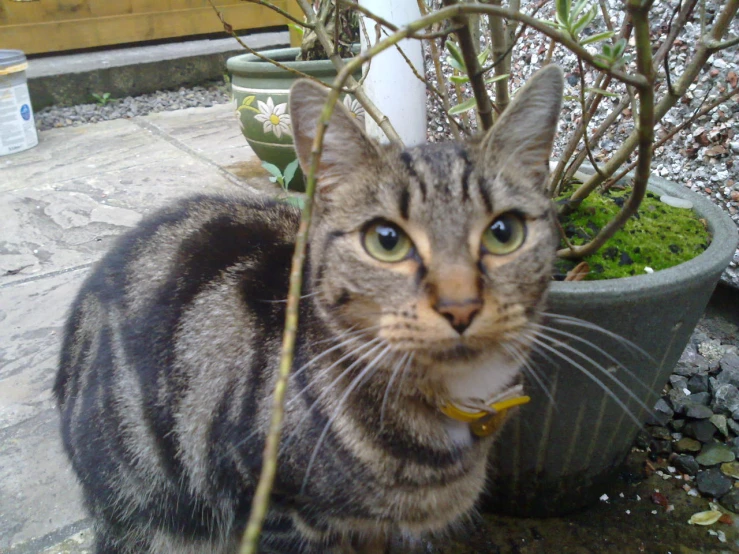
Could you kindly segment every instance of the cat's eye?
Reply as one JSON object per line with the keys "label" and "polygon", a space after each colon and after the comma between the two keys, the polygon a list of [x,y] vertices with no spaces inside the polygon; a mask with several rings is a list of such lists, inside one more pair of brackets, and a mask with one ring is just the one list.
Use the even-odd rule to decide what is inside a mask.
{"label": "cat's eye", "polygon": [[370,255],[378,260],[385,262],[398,262],[406,258],[411,251],[413,245],[409,237],[397,226],[392,223],[381,220],[372,223],[366,228],[363,234],[363,244],[366,250]]}
{"label": "cat's eye", "polygon": [[520,215],[510,212],[501,215],[496,218],[484,232],[482,238],[482,245],[486,251],[494,255],[503,255],[512,253],[516,250],[523,244],[526,234],[526,227],[523,219]]}

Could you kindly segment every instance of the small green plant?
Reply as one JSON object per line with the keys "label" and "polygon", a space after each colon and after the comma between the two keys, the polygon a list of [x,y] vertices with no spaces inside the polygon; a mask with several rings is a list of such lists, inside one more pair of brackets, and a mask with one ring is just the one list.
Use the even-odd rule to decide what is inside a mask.
{"label": "small green plant", "polygon": [[274,183],[278,183],[283,190],[284,195],[281,199],[292,205],[302,209],[304,205],[304,199],[299,196],[289,195],[289,184],[293,179],[297,170],[299,161],[295,159],[285,167],[284,171],[275,165],[265,161],[261,164],[272,176],[268,179]]}
{"label": "small green plant", "polygon": [[109,92],[105,92],[103,93],[92,93],[92,97],[94,98],[98,105],[102,106],[106,105],[113,100]]}

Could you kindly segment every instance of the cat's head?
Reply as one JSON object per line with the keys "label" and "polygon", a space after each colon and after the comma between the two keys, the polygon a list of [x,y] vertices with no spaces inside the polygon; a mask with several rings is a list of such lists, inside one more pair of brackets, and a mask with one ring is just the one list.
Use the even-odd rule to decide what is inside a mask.
{"label": "cat's head", "polygon": [[[516,96],[497,124],[482,139],[466,143],[428,144],[403,150],[394,146],[381,146],[368,138],[347,109],[337,103],[326,131],[318,173],[310,251],[313,300],[328,325],[337,332],[365,329],[367,338],[381,338],[394,352],[413,353],[414,360],[435,375],[458,372],[497,360],[502,381],[518,373],[520,358],[510,352],[526,352],[528,324],[535,321],[545,297],[556,246],[555,214],[546,192],[549,159],[562,99],[563,79],[561,69],[551,65],[536,73]],[[325,89],[309,81],[298,81],[291,90],[290,107],[296,149],[303,170],[307,176],[317,123],[327,97]]]}

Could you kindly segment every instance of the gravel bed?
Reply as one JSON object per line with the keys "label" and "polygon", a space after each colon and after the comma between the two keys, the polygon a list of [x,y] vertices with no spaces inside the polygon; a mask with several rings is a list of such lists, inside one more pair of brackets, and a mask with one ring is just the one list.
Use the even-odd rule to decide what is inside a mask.
{"label": "gravel bed", "polygon": [[106,104],[94,103],[65,107],[50,107],[42,109],[34,114],[37,128],[42,131],[51,129],[124,118],[130,118],[158,112],[176,110],[194,107],[209,107],[214,105],[227,103],[231,101],[230,90],[222,83],[214,83],[205,85],[169,91],[160,91],[150,94],[108,100]]}
{"label": "gravel bed", "polygon": [[736,326],[720,319],[704,318],[698,326],[655,406],[655,411],[652,419],[637,439],[636,448],[647,450],[652,463],[651,470],[673,485],[676,492],[681,490],[689,496],[701,496],[717,501],[725,508],[739,514],[739,489],[735,485],[739,480],[739,389],[739,334]]}

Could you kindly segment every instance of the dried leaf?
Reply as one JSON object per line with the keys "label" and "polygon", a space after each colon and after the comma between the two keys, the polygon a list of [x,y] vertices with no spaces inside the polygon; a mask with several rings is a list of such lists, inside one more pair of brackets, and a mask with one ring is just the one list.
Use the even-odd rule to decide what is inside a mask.
{"label": "dried leaf", "polygon": [[567,273],[564,281],[579,281],[584,280],[587,275],[590,271],[590,268],[587,262],[581,262]]}
{"label": "dried leaf", "polygon": [[652,502],[666,508],[669,504],[667,497],[663,494],[659,492],[656,492],[651,495]]}
{"label": "dried leaf", "polygon": [[723,514],[718,520],[720,523],[729,525],[733,524],[733,518],[728,514]]}
{"label": "dried leaf", "polygon": [[692,515],[689,520],[688,523],[692,525],[699,525],[706,526],[711,525],[717,522],[723,516],[722,512],[715,510],[708,510],[710,511],[699,512]]}

